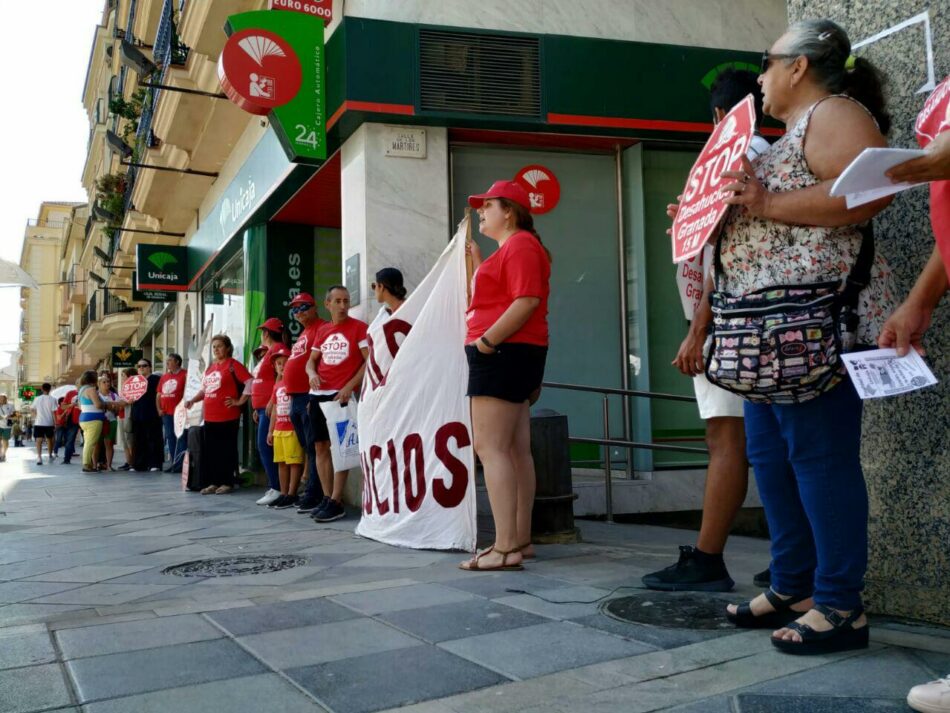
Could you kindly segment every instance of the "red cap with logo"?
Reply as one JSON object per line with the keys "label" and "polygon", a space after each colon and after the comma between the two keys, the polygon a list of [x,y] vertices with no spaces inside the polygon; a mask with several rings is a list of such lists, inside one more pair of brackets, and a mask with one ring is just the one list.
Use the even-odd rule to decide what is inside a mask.
{"label": "red cap with logo", "polygon": [[530,210],[530,198],[525,188],[515,181],[505,180],[499,180],[494,183],[486,193],[469,196],[468,201],[470,206],[476,210],[481,207],[486,199],[495,198],[504,198],[512,201],[522,206],[527,210]]}
{"label": "red cap with logo", "polygon": [[316,304],[315,299],[309,293],[301,292],[294,297],[290,303],[290,306],[306,305],[311,306]]}
{"label": "red cap with logo", "polygon": [[271,355],[272,359],[279,357],[290,357],[291,353],[290,349],[283,345],[281,345],[274,349]]}
{"label": "red cap with logo", "polygon": [[282,332],[284,327],[283,323],[280,319],[273,317],[268,319],[258,327],[258,330],[266,329],[272,332]]}

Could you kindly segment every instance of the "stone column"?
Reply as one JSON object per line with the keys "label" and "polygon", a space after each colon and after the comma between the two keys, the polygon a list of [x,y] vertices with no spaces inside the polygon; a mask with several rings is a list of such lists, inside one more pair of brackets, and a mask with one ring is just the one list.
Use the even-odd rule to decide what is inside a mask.
{"label": "stone column", "polygon": [[[342,275],[346,275],[347,260],[359,254],[360,276],[360,303],[351,310],[350,315],[370,323],[380,309],[369,287],[377,271],[384,267],[395,267],[402,271],[406,286],[411,293],[428,272],[454,233],[449,221],[449,163],[447,129],[425,126],[426,141],[425,158],[394,157],[385,155],[391,127],[366,122],[343,144],[341,172],[342,216]],[[344,500],[353,505],[361,504],[359,469],[354,469],[348,479]]]}
{"label": "stone column", "polygon": [[410,291],[421,281],[445,247],[453,232],[449,224],[449,169],[447,131],[443,128],[425,126],[426,141],[425,158],[394,157],[385,155],[390,126],[365,122],[342,146],[341,186],[342,200],[342,255],[344,276],[347,260],[358,254],[360,258],[360,304],[351,311],[351,316],[371,322],[379,309],[369,288],[376,271],[383,267],[395,267],[401,270]]}
{"label": "stone column", "polygon": [[[950,418],[950,302],[946,297],[936,312],[925,340],[927,359],[941,383],[935,387],[906,396],[866,402],[862,455],[871,503],[870,528],[870,565],[867,580],[867,599],[873,611],[950,624],[950,448],[947,441]],[[790,22],[800,18],[828,17],[845,27],[855,45],[923,12],[929,12],[937,84],[950,72],[950,2],[946,0],[867,0],[858,3],[847,0],[789,0],[788,11]],[[918,22],[856,50],[854,54],[871,60],[887,78],[885,92],[894,125],[888,137],[891,146],[917,148],[913,130],[914,120],[928,93],[917,92],[928,81],[924,23]],[[886,256],[895,274],[899,300],[905,297],[933,248],[926,189],[918,188],[902,193],[875,221],[876,247]]]}

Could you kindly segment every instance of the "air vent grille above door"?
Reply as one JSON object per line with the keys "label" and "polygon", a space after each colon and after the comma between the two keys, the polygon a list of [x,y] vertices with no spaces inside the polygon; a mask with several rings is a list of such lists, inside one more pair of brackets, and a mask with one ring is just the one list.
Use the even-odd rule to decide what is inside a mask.
{"label": "air vent grille above door", "polygon": [[419,57],[420,81],[420,110],[427,111],[541,117],[540,79],[540,44],[538,38],[515,36],[429,30],[420,30]]}

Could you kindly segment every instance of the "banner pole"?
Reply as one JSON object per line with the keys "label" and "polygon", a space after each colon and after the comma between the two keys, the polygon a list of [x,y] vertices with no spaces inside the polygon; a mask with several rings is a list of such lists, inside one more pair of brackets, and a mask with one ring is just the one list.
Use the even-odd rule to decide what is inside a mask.
{"label": "banner pole", "polygon": [[472,256],[469,250],[472,243],[472,224],[471,215],[472,211],[471,207],[465,207],[465,218],[467,222],[466,231],[466,255],[465,259],[466,269],[466,288],[467,304],[471,303],[472,296],[471,291],[471,285],[474,272],[474,268]]}

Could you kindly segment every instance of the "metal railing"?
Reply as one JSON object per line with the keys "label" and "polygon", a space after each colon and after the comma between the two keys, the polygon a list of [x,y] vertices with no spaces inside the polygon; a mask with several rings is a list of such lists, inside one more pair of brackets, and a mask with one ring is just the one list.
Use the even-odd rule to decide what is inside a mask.
{"label": "metal railing", "polygon": [[641,449],[682,452],[697,454],[708,454],[708,449],[704,448],[640,442],[623,439],[610,438],[609,396],[636,397],[695,403],[695,397],[666,393],[608,387],[602,387],[554,382],[544,382],[541,387],[598,394],[602,395],[603,438],[579,437],[569,437],[569,443],[604,445],[605,508],[607,522],[613,522],[612,473],[610,447],[616,447],[629,449]]}

